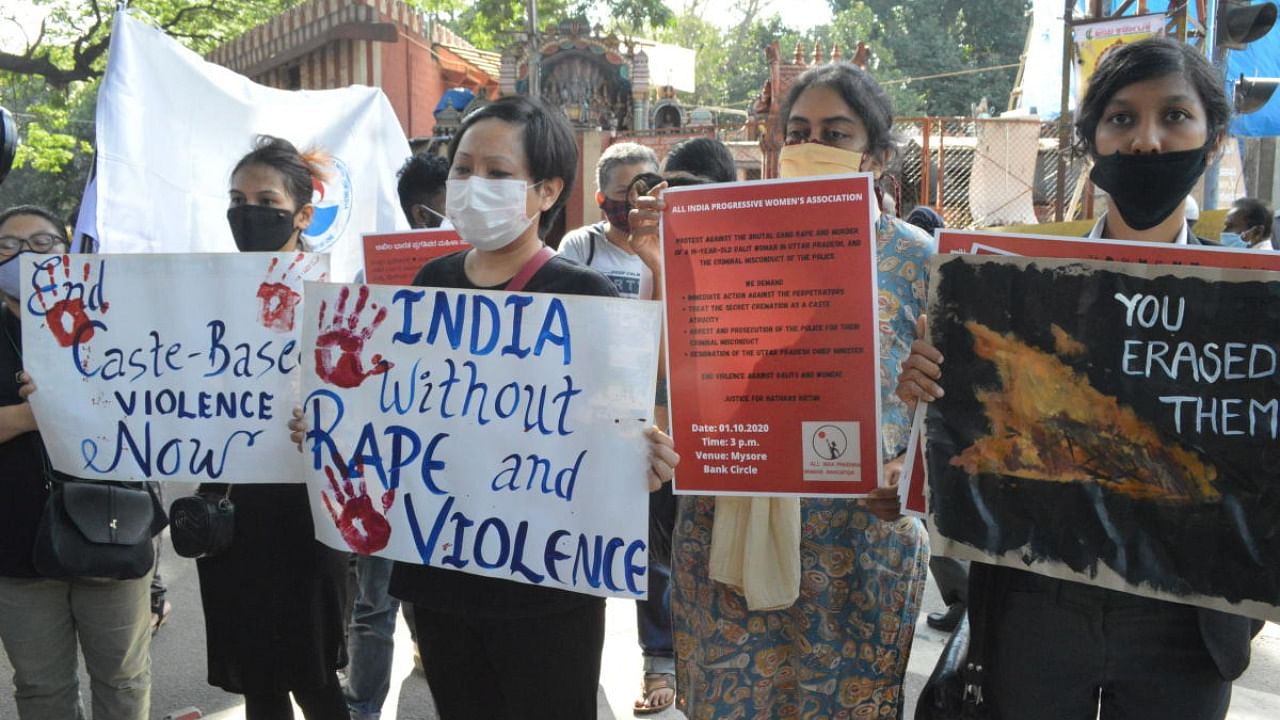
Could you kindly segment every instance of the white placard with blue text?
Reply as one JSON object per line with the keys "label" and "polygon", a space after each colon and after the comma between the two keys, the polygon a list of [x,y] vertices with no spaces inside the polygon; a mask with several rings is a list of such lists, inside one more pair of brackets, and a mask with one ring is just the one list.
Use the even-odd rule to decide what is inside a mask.
{"label": "white placard with blue text", "polygon": [[287,424],[299,396],[300,329],[303,280],[327,278],[328,257],[301,253],[227,253],[219,254],[31,255],[22,258],[22,319],[24,364],[38,388],[30,400],[54,468],[79,478],[117,480],[172,480],[240,483],[301,482]]}
{"label": "white placard with blue text", "polygon": [[644,598],[647,586],[647,493],[648,443],[643,431],[652,424],[661,308],[654,302],[599,297],[307,283],[302,391],[309,432],[304,447],[317,538],[332,547],[459,571],[602,596]]}

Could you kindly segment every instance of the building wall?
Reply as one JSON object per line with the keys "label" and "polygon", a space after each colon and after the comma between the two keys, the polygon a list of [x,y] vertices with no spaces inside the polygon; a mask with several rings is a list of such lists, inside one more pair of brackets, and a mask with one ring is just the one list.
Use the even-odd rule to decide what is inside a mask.
{"label": "building wall", "polygon": [[432,135],[435,123],[432,111],[445,90],[440,70],[432,56],[430,47],[424,42],[401,34],[396,43],[379,43],[376,48],[380,61],[381,76],[379,85],[387,96],[407,135],[412,138]]}
{"label": "building wall", "polygon": [[255,82],[280,89],[291,89],[291,75],[295,67],[300,89],[331,89],[356,84],[380,87],[387,96],[407,137],[431,136],[435,123],[432,112],[446,88],[441,71],[432,56],[430,47],[421,40],[400,34],[396,42],[386,43],[361,40],[334,40],[286,65],[274,68],[252,78]]}

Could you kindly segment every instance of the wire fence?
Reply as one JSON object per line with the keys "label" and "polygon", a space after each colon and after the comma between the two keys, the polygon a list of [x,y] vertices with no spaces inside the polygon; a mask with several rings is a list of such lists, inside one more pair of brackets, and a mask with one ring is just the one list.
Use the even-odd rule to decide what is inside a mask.
{"label": "wire fence", "polygon": [[[1058,124],[1018,118],[919,117],[898,119],[894,126],[900,140],[899,173],[901,184],[898,213],[903,218],[917,205],[928,205],[942,214],[949,228],[975,228],[1024,223],[1053,222],[1058,215]],[[1076,219],[1081,205],[1083,162],[1067,151],[1064,181],[1063,219]]]}

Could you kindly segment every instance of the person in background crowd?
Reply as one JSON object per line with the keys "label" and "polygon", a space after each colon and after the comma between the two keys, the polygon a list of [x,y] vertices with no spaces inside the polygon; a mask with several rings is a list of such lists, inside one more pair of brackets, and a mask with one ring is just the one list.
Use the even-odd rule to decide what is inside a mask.
{"label": "person in background crowd", "polygon": [[[158,570],[163,542],[157,537],[156,544],[156,561],[157,569],[152,578],[149,595],[150,599],[151,618],[149,626],[153,636],[164,625],[168,622],[173,610],[172,604],[167,600],[167,587]],[[162,497],[162,489],[157,482],[154,491],[158,497]]]}
{"label": "person in background crowd", "polygon": [[596,167],[597,183],[596,202],[605,216],[604,220],[569,232],[562,238],[558,250],[561,256],[592,268],[609,278],[623,297],[649,299],[653,296],[654,270],[641,261],[630,245],[628,190],[635,177],[642,173],[658,173],[658,160],[651,149],[635,143],[618,143],[608,147],[601,156]]}
{"label": "person in background crowd", "polygon": [[83,654],[91,685],[94,720],[147,720],[150,713],[150,575],[128,580],[41,577],[32,562],[36,533],[48,495],[49,460],[28,399],[36,387],[23,370],[19,271],[22,255],[70,252],[65,227],[50,211],[34,206],[19,206],[0,213],[0,424],[0,640],[13,667],[16,706],[20,720],[69,720],[85,717],[79,694],[78,654]]}
{"label": "person in background crowd", "polygon": [[[560,255],[600,272],[612,281],[622,297],[655,300],[655,279],[660,277],[661,263],[656,242],[646,243],[647,253],[634,246],[630,216],[632,209],[629,199],[632,183],[641,173],[657,173],[658,160],[651,149],[635,143],[618,143],[608,147],[596,164],[597,183],[596,202],[606,216],[606,220],[569,232],[558,246]],[[649,600],[636,601],[638,637],[643,659],[642,696],[633,704],[636,714],[658,713],[672,705],[675,699],[675,664],[670,615],[669,558],[656,557],[650,552]],[[669,512],[673,504],[669,486],[654,493],[650,502],[651,524]],[[665,389],[660,380],[657,425],[666,428],[666,404]]]}
{"label": "person in background crowd", "polygon": [[397,189],[402,209],[412,228],[417,229],[428,229],[440,227],[444,218],[446,186],[449,168],[448,160],[438,155],[432,154],[415,154],[408,159],[399,171]]}
{"label": "person in background crowd", "polygon": [[[712,578],[712,557],[724,552],[712,538],[728,504],[713,496],[681,496],[674,542],[672,604],[677,650],[679,706],[691,720],[715,718],[898,717],[902,709],[902,685],[925,579],[929,545],[918,520],[901,517],[895,488],[881,488],[866,500],[809,498],[772,500],[766,532],[778,557],[777,568],[757,568],[753,571],[794,581],[797,587],[777,581],[778,597],[754,598]],[[813,67],[796,80],[782,109],[786,143],[780,158],[784,178],[864,171],[879,175],[893,158],[892,111],[887,94],[863,71],[848,62]],[[924,306],[926,261],[933,251],[932,240],[916,227],[880,212],[874,225],[879,261],[881,363],[894,368],[905,358],[916,332],[915,319]],[[884,375],[879,385],[884,407],[881,431],[889,478],[900,472],[910,426],[907,407],[892,396],[892,378]]]}
{"label": "person in background crowd", "polygon": [[[296,483],[235,485],[230,498],[235,506],[234,538],[224,553],[196,560],[205,616],[209,684],[244,695],[247,720],[287,720],[293,717],[290,693],[308,720],[348,720],[349,713],[336,672],[344,660],[344,616],[348,555],[316,542],[306,484]],[[300,234],[311,222],[312,179],[324,177],[325,156],[317,152],[300,153],[288,140],[262,135],[232,171],[227,215],[237,247],[243,252],[291,252],[304,250]],[[231,486],[214,483],[201,489],[224,494]]]}
{"label": "person in background crowd", "polygon": [[936,229],[942,229],[946,227],[944,219],[937,211],[930,207],[925,205],[919,205],[914,208],[907,217],[906,222],[920,228],[927,234],[932,237]]}
{"label": "person in background crowd", "polygon": [[709,182],[716,183],[732,182],[737,180],[736,167],[732,153],[724,143],[716,139],[707,137],[699,137],[682,141],[671,149],[664,161],[663,175],[684,172],[704,178]]}
{"label": "person in background crowd", "polygon": [[[966,610],[968,583],[968,562],[933,554],[929,561],[929,570],[933,575],[940,594],[947,607],[947,611],[929,613],[925,619],[930,628],[944,632],[952,632],[959,624]],[[945,228],[945,222],[941,215],[931,207],[922,205],[914,208],[908,216],[907,222],[925,231],[928,235],[933,236],[935,230]]]}
{"label": "person in background crowd", "polygon": [[[380,557],[356,555],[352,559],[355,577],[351,619],[348,631],[348,648],[350,661],[344,686],[344,692],[353,720],[377,720],[390,688],[397,611],[402,604],[387,591],[394,561]],[[402,209],[413,229],[429,229],[441,227],[444,215],[449,162],[438,154],[419,154],[409,157],[398,172],[397,189]],[[402,610],[414,642],[415,668],[422,669],[421,659],[417,647],[412,609],[407,602]],[[355,280],[362,283],[364,275],[363,268]]]}
{"label": "person in background crowd", "polygon": [[[600,597],[427,566],[396,563],[391,582],[391,594],[413,603],[426,674],[441,720],[505,719],[594,720],[604,629],[604,601]],[[447,214],[463,239],[474,248],[430,261],[417,275],[414,285],[449,288],[503,290],[528,261],[543,252],[542,238],[565,203],[576,173],[577,149],[568,121],[537,99],[508,95],[467,115],[452,142]],[[559,256],[553,256],[530,277],[524,291],[577,295],[617,296],[616,287],[602,274]],[[651,491],[670,479],[678,459],[668,436],[654,428],[649,433]],[[295,440],[302,441],[306,421],[294,424]]]}
{"label": "person in background crowd", "polygon": [[1220,236],[1220,244],[1225,246],[1248,247],[1255,249],[1272,249],[1274,244],[1272,213],[1264,202],[1253,198],[1240,198],[1234,202],[1225,217],[1223,230]]}
{"label": "person in background crowd", "polygon": [[[993,597],[980,605],[1000,609],[974,625],[992,626],[984,692],[997,717],[1051,720],[1219,720],[1227,715],[1232,683],[1249,665],[1251,638],[1262,626],[1239,616],[976,562],[971,564],[971,597],[982,588],[994,588]],[[1092,181],[1111,196],[1110,206],[1088,237],[1156,243],[1201,244],[1190,231],[1183,196],[1195,185],[1225,138],[1231,113],[1221,74],[1194,47],[1160,36],[1117,47],[1097,66],[1075,120],[1078,145],[1093,158]],[[943,356],[930,343],[917,339],[899,378],[897,394],[910,403],[940,398]]]}

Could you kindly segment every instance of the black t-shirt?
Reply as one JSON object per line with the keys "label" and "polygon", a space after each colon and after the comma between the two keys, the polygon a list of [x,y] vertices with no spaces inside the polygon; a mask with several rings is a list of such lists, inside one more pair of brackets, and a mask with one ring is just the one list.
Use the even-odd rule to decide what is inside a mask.
{"label": "black t-shirt", "polygon": [[[48,495],[44,473],[45,462],[42,441],[38,432],[27,432],[0,444],[0,577],[34,578],[39,576],[32,563],[32,553],[36,531]],[[12,406],[22,402],[18,394],[17,372],[23,369],[21,358],[21,332],[18,318],[0,300],[0,406]]]}
{"label": "black t-shirt", "polygon": [[[601,599],[595,596],[433,567],[397,562],[390,581],[390,594],[427,609],[459,615],[481,617],[526,617],[560,613]],[[598,272],[557,256],[551,259],[530,278],[523,291],[573,295],[618,296],[612,282]],[[492,287],[478,287],[465,276],[464,262],[467,251],[461,251],[432,261],[422,268],[413,281],[416,286],[480,290],[504,290],[506,284]]]}

